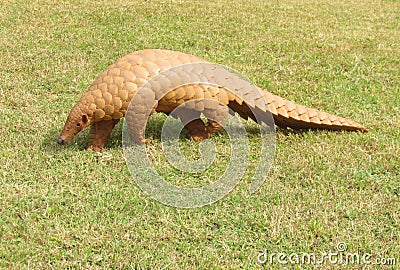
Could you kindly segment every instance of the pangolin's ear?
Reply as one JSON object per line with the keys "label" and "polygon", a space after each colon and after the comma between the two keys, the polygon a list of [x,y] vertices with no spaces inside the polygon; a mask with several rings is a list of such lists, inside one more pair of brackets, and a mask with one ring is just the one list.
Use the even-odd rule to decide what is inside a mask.
{"label": "pangolin's ear", "polygon": [[86,124],[88,121],[88,116],[85,114],[83,114],[82,117],[82,123]]}

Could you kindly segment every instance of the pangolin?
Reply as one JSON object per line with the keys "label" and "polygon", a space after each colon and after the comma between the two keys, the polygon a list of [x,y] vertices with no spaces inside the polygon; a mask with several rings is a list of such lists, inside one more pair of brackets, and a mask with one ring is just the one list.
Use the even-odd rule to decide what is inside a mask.
{"label": "pangolin", "polygon": [[[112,130],[119,120],[125,116],[131,100],[142,86],[152,78],[164,71],[184,64],[207,63],[207,61],[195,56],[176,51],[156,49],[147,49],[131,53],[119,59],[102,72],[72,109],[69,114],[64,127],[58,139],[58,144],[66,144],[79,132],[90,125],[90,137],[87,149],[97,151],[104,148]],[[356,122],[334,115],[306,107],[284,99],[269,92],[262,90],[262,103],[258,108],[271,113],[277,126],[298,129],[320,129],[357,131],[368,132],[367,128]],[[153,111],[169,114],[180,105],[190,100],[206,98],[217,100],[221,104],[226,105],[246,120],[250,118],[254,120],[254,116],[248,103],[238,96],[222,87],[202,84],[186,84],[171,90],[156,102]],[[194,140],[201,140],[209,138],[210,134],[220,129],[221,125],[217,122],[210,119],[206,125],[200,118],[185,125],[189,132],[189,137]],[[201,105],[194,109],[198,114],[203,113],[208,109]],[[141,143],[146,141],[141,134],[136,135]],[[157,84],[163,88],[166,82]],[[143,130],[137,130],[138,133],[143,133]],[[180,80],[178,75],[175,79]],[[185,118],[184,114],[181,118]]]}

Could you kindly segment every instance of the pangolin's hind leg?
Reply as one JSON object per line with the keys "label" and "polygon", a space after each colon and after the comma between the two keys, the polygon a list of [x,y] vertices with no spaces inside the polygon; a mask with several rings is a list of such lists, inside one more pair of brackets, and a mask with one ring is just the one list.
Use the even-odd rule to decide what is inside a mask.
{"label": "pangolin's hind leg", "polygon": [[210,137],[210,133],[207,129],[205,124],[201,118],[200,117],[201,112],[193,110],[184,108],[180,108],[179,111],[179,115],[178,115],[185,127],[189,132],[189,139],[196,141],[199,141],[207,139]]}
{"label": "pangolin's hind leg", "polygon": [[107,142],[115,125],[120,121],[118,120],[104,120],[102,121],[96,122],[91,125],[89,142],[87,148],[88,150],[99,151],[104,148],[105,148]]}
{"label": "pangolin's hind leg", "polygon": [[229,108],[226,106],[219,104],[215,104],[218,105],[211,109],[204,109],[203,113],[207,119],[208,124],[206,128],[209,133],[214,133],[220,130],[226,122],[229,115]]}
{"label": "pangolin's hind leg", "polygon": [[207,119],[208,124],[206,128],[207,131],[211,134],[216,132],[220,130],[223,126],[217,122],[209,119]]}
{"label": "pangolin's hind leg", "polygon": [[187,126],[184,126],[188,129],[189,133],[189,139],[196,141],[199,141],[207,139],[210,137],[210,133],[206,127],[205,123],[201,120],[203,119],[196,119],[185,125]]}

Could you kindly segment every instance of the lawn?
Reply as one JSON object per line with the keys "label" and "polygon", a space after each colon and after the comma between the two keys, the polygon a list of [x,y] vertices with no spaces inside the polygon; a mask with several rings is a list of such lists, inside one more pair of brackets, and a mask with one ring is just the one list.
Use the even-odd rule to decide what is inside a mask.
{"label": "lawn", "polygon": [[[0,4],[0,269],[248,269],[285,267],[276,257],[260,266],[256,259],[262,252],[292,254],[315,254],[319,258],[325,252],[338,252],[338,243],[346,244],[346,250],[341,253],[371,254],[370,263],[386,262],[386,269],[396,269],[400,264],[400,3],[396,1],[253,1],[105,1],[4,0]],[[102,70],[125,54],[145,48],[159,48],[183,51],[238,70],[258,86],[292,101],[358,121],[370,129],[369,133],[277,130],[275,159],[266,181],[255,194],[249,194],[248,188],[252,175],[253,156],[257,154],[259,135],[250,132],[249,138],[252,152],[249,168],[240,184],[223,199],[209,206],[191,209],[182,209],[165,206],[146,195],[133,180],[124,159],[120,123],[113,132],[108,148],[99,153],[84,151],[89,136],[86,129],[67,146],[57,145],[56,141],[71,108]],[[223,132],[211,138],[219,150],[217,160],[205,179],[186,175],[170,167],[163,157],[159,135],[164,116],[155,114],[148,125],[154,138],[149,147],[160,173],[172,182],[181,185],[196,185],[224,172],[229,151],[229,137]],[[316,267],[327,269],[367,267],[373,269],[374,265],[343,264],[326,261],[321,265],[290,263],[286,267],[312,269]],[[181,137],[182,150],[192,159],[198,157],[198,144]]]}

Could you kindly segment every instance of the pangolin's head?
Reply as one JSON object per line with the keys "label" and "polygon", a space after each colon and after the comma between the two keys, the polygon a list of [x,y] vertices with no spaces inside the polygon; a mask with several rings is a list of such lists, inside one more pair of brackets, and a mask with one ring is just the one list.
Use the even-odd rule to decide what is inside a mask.
{"label": "pangolin's head", "polygon": [[69,142],[75,135],[85,128],[90,125],[91,120],[90,118],[86,113],[82,112],[82,104],[78,103],[71,111],[64,126],[64,127],[57,140],[59,144],[65,144]]}

